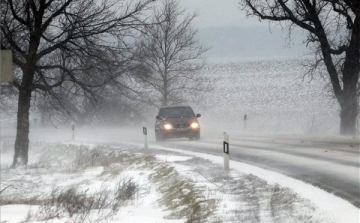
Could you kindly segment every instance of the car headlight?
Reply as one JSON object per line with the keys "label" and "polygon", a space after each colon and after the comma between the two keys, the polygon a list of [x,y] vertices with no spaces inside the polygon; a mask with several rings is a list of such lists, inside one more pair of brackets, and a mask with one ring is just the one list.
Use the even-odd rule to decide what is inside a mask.
{"label": "car headlight", "polygon": [[165,124],[164,127],[164,129],[169,130],[173,128],[174,127],[170,124]]}
{"label": "car headlight", "polygon": [[195,122],[193,123],[191,123],[190,127],[194,129],[199,128],[199,124]]}

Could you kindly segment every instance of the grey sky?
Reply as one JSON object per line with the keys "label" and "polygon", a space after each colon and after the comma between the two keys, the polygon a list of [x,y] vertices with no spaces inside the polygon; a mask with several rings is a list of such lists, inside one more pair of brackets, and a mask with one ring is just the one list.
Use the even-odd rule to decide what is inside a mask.
{"label": "grey sky", "polygon": [[256,19],[246,19],[244,12],[239,9],[239,0],[180,0],[181,5],[189,9],[189,11],[193,11],[197,10],[199,13],[199,17],[196,19],[195,24],[198,28],[220,27],[233,26],[250,26],[254,25],[259,26],[263,26],[263,24],[258,22]]}
{"label": "grey sky", "polygon": [[220,58],[223,60],[227,60],[256,58],[299,57],[307,53],[305,46],[301,44],[304,33],[300,30],[294,31],[293,40],[290,45],[290,48],[286,47],[288,42],[285,39],[288,35],[279,28],[275,28],[273,24],[270,33],[268,21],[259,22],[258,18],[246,18],[245,13],[241,11],[238,3],[241,0],[180,0],[181,6],[187,8],[189,12],[196,11],[200,14],[194,21],[194,26],[199,29],[198,39],[206,46],[211,47],[211,50],[207,53],[207,57],[211,60],[216,60]]}

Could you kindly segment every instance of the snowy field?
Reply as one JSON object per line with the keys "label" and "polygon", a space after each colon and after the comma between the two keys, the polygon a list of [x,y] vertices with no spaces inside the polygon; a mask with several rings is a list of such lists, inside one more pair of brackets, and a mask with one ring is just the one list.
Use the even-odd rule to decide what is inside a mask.
{"label": "snowy field", "polygon": [[[213,87],[213,91],[203,93],[201,102],[191,104],[196,113],[202,113],[202,125],[208,129],[215,129],[220,126],[226,130],[244,131],[243,115],[247,115],[247,131],[282,133],[309,134],[337,134],[339,130],[339,107],[331,92],[326,77],[305,75],[308,70],[304,64],[308,63],[307,59],[270,59],[268,60],[258,60],[226,62],[209,62],[200,75],[209,78]],[[16,125],[16,98],[11,98],[1,110],[0,121],[1,125]],[[143,121],[153,124],[155,114],[146,113],[147,120],[139,120],[139,124]],[[37,115],[33,108],[31,112],[31,122]],[[57,122],[55,126],[62,127]]]}
{"label": "snowy field", "polygon": [[247,113],[247,130],[254,131],[285,133],[310,134],[314,133],[321,134],[338,134],[339,110],[337,103],[331,94],[331,90],[328,85],[328,80],[320,76],[316,76],[305,75],[308,70],[305,65],[308,61],[305,59],[274,59],[272,60],[244,61],[217,63],[211,63],[204,69],[203,74],[211,79],[214,87],[214,90],[205,96],[204,106],[196,107],[203,116],[203,120],[209,127],[224,126],[230,129],[234,129],[243,130],[243,116]]}

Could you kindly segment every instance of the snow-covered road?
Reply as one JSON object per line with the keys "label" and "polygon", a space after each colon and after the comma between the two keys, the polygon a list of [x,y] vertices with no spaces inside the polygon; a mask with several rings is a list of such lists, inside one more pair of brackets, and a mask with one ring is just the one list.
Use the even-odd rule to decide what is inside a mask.
{"label": "snow-covered road", "polygon": [[[327,136],[274,135],[245,134],[230,134],[230,155],[231,159],[261,167],[270,170],[310,183],[347,200],[356,206],[360,208],[360,169],[359,140],[351,137]],[[159,143],[157,144],[167,147],[206,153],[217,155],[222,155],[222,139],[221,134],[216,135],[210,134],[203,134],[201,141],[191,141],[184,139],[174,139]]]}

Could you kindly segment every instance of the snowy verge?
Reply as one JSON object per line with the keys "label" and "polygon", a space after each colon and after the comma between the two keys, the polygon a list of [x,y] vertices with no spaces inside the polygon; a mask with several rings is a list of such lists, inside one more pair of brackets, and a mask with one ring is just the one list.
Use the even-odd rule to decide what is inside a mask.
{"label": "snowy verge", "polygon": [[155,174],[151,167],[157,164],[154,156],[131,154],[115,149],[102,146],[47,143],[32,143],[28,168],[20,167],[15,169],[1,168],[0,197],[0,223],[39,222],[52,222],[56,223],[75,222],[132,222],[136,223],[145,222],[152,222],[177,223],[184,222],[183,218],[173,219],[165,219],[169,212],[156,202],[163,196],[156,189],[155,185],[149,181],[149,175]]}
{"label": "snowy verge", "polygon": [[[235,161],[231,161],[230,164],[231,169],[247,174],[251,174],[260,178],[271,184],[277,184],[283,187],[289,188],[303,198],[310,201],[317,206],[316,215],[326,217],[329,221],[327,222],[346,223],[358,223],[360,218],[360,210],[348,202],[315,186],[306,183],[275,172],[247,164]],[[202,153],[194,152],[158,146],[154,146],[151,148],[157,149],[180,153],[192,156],[200,157],[211,161],[216,164],[223,165],[223,157]]]}

